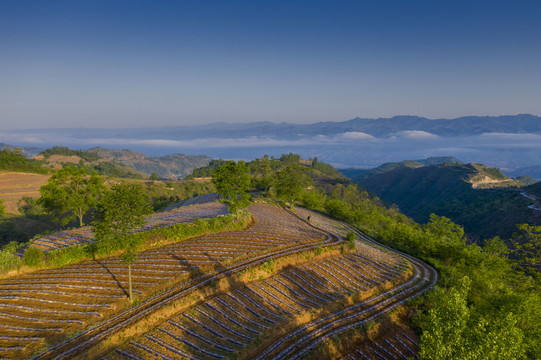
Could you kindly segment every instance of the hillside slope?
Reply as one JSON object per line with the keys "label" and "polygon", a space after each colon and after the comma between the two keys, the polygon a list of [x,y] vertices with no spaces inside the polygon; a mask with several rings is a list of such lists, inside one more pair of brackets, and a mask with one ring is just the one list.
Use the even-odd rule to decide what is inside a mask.
{"label": "hillside slope", "polygon": [[87,150],[96,153],[101,157],[110,160],[114,160],[148,175],[155,173],[161,178],[174,178],[172,179],[182,178],[190,174],[194,168],[202,167],[208,165],[212,159],[208,156],[200,155],[191,155],[175,154],[158,157],[148,156],[138,152],[127,150],[114,150],[98,147]]}
{"label": "hillside slope", "polygon": [[453,156],[445,156],[443,157],[430,157],[426,159],[416,160],[407,160],[399,162],[393,162],[385,163],[375,168],[369,169],[343,169],[339,171],[355,181],[359,181],[366,178],[400,168],[416,168],[420,167],[447,163],[460,164],[461,162]]}
{"label": "hillside slope", "polygon": [[541,223],[541,216],[528,208],[532,201],[525,198],[515,189],[481,189],[481,187],[492,182],[497,184],[509,183],[510,179],[500,176],[501,173],[479,165],[469,164],[444,164],[415,168],[401,168],[377,175],[360,181],[360,185],[381,198],[385,202],[398,205],[403,213],[422,223],[426,223],[431,213],[450,218],[454,222],[463,226],[466,232],[474,239],[489,238],[497,235],[503,238],[511,236],[516,230],[516,224],[527,222],[533,224]]}

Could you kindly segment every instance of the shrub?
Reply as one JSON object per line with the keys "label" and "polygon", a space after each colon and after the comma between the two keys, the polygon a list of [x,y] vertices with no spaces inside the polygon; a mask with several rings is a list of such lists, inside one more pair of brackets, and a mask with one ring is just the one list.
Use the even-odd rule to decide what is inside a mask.
{"label": "shrub", "polygon": [[23,260],[24,264],[30,267],[37,267],[43,264],[43,258],[44,254],[42,250],[37,248],[31,247],[29,247],[25,252],[23,258]]}
{"label": "shrub", "polygon": [[7,271],[20,266],[21,264],[21,258],[15,255],[18,247],[18,242],[11,242],[5,246],[0,252],[0,271]]}

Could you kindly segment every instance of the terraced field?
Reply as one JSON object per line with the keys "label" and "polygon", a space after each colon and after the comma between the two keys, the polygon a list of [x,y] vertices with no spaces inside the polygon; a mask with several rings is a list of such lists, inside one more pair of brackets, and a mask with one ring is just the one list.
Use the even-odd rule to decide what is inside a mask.
{"label": "terraced field", "polygon": [[[161,293],[132,308],[118,312],[126,304],[127,270],[118,257],[94,261],[88,261],[58,269],[40,271],[0,281],[0,358],[23,358],[42,347],[58,343],[40,358],[66,357],[78,355],[87,347],[111,333],[194,291],[220,278],[273,258],[315,247],[335,243],[336,239],[312,227],[276,206],[257,204],[251,206],[250,210],[256,219],[256,224],[245,230],[199,237],[143,252],[132,266],[134,293],[142,299],[161,291]],[[76,336],[59,343],[66,335],[75,332],[81,332]]]}
{"label": "terraced field", "polygon": [[[175,308],[197,290],[210,294],[154,323],[152,330],[130,338],[105,354],[107,359],[223,359],[228,358],[251,359],[296,359],[310,356],[311,352],[328,339],[375,320],[431,287],[438,280],[434,269],[414,258],[380,245],[357,230],[339,222],[298,209],[298,216],[273,205],[255,204],[249,208],[256,221],[252,226],[244,230],[198,237],[140,253],[137,261],[132,265],[134,292],[139,299],[147,299],[133,307],[126,307],[127,270],[118,257],[84,262],[58,269],[44,270],[0,281],[0,357],[15,359],[27,357],[40,348],[47,348],[36,358],[43,359],[88,357],[97,345],[119,331],[132,326],[170,305]],[[330,256],[322,254],[310,261],[306,260],[291,264],[269,277],[234,283],[233,274],[245,273],[266,266],[275,260],[294,254],[299,258],[308,251],[314,254],[320,249],[341,244],[340,238],[334,232],[343,234],[354,229],[358,237],[355,251],[339,254],[338,249]],[[380,359],[404,358],[416,352],[415,341],[398,336],[361,346],[345,358]],[[228,279],[230,287],[223,291],[205,292],[221,279]],[[155,223],[165,224],[170,220],[166,215]],[[311,214],[311,223],[304,220]]]}
{"label": "terraced field", "polygon": [[[153,330],[138,338],[131,340],[106,356],[111,359],[150,359],[154,358],[171,359],[223,359],[227,358],[256,359],[285,359],[310,358],[310,352],[327,339],[375,320],[431,287],[438,278],[434,270],[418,260],[380,245],[357,231],[360,240],[354,253],[320,259],[301,266],[291,266],[271,278],[245,284],[233,291],[209,299],[171,318]],[[416,356],[418,346],[405,334],[396,338],[382,339],[359,348],[353,353],[347,354],[345,358],[380,359],[392,359]],[[323,227],[339,230],[344,233],[349,227],[328,219],[316,217],[313,221]],[[299,210],[303,217],[309,214]]]}
{"label": "terraced field", "polygon": [[[292,266],[269,279],[253,282],[235,290],[208,300],[171,319],[139,339],[130,341],[126,346],[115,350],[108,358],[150,358],[154,356],[165,358],[181,358],[186,357],[223,359],[241,353],[247,347],[254,347],[282,327],[287,328],[289,323],[301,321],[307,314],[314,313],[331,305],[343,302],[347,297],[375,291],[379,287],[390,287],[390,282],[409,277],[405,260],[385,256],[382,252],[367,247],[371,254],[351,254],[317,260],[302,266]],[[283,342],[284,338],[276,341]]]}
{"label": "terraced field", "polygon": [[[149,216],[147,225],[143,228],[135,231],[146,231],[175,224],[191,222],[198,218],[209,218],[227,214],[228,212],[227,208],[224,204],[216,202],[196,202],[191,206],[182,206],[176,209],[164,212],[155,213]],[[67,246],[94,241],[94,236],[89,226],[71,230],[58,232],[44,236],[34,241],[30,246],[42,249],[45,252]]]}
{"label": "terraced field", "polygon": [[342,357],[341,360],[367,360],[376,359],[380,360],[395,359],[404,359],[419,358],[418,354],[419,348],[418,343],[410,336],[404,333],[397,335],[384,337],[379,340],[358,348]]}
{"label": "terraced field", "polygon": [[24,197],[29,197],[36,198],[40,197],[39,189],[41,185],[45,185],[50,175],[46,174],[38,174],[14,172],[0,172],[0,197],[5,203],[7,213],[15,214],[19,214],[19,201]]}

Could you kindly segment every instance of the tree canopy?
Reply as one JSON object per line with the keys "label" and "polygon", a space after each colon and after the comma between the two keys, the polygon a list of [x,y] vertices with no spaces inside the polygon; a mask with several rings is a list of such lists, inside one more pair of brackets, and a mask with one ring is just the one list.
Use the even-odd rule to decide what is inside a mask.
{"label": "tree canopy", "polygon": [[93,231],[95,235],[98,248],[102,248],[106,251],[114,246],[113,242],[120,242],[124,251],[121,257],[122,261],[128,265],[129,291],[129,299],[133,302],[131,275],[131,265],[137,256],[137,249],[139,245],[136,238],[128,236],[137,228],[142,227],[147,223],[146,215],[151,213],[151,208],[148,197],[140,184],[117,184],[104,194],[98,205],[97,219],[93,225]]}
{"label": "tree canopy", "polygon": [[286,166],[284,169],[276,173],[274,179],[274,187],[277,197],[290,204],[291,207],[294,207],[296,201],[300,200],[304,189],[313,184],[312,179],[308,176],[300,165],[296,164]]}
{"label": "tree canopy", "polygon": [[431,295],[431,299],[435,299],[434,305],[423,318],[423,325],[421,356],[427,359],[439,360],[450,359],[517,359],[524,356],[522,344],[524,335],[516,325],[517,321],[516,317],[510,313],[505,314],[503,318],[488,320],[478,313],[474,307],[468,305],[467,299],[471,281],[468,277],[464,277],[458,287],[452,287],[446,291],[441,288],[436,289]]}
{"label": "tree canopy", "polygon": [[48,180],[47,184],[40,188],[41,197],[39,201],[48,212],[52,214],[55,220],[60,222],[64,226],[75,219],[79,219],[79,227],[84,225],[83,219],[86,213],[96,205],[99,198],[105,189],[99,175],[95,172],[88,176],[85,170],[76,166],[67,166],[55,172]]}
{"label": "tree canopy", "polygon": [[214,183],[217,192],[223,201],[229,203],[229,211],[236,212],[238,217],[239,210],[247,207],[250,203],[250,198],[248,191],[251,185],[250,171],[243,160],[236,163],[231,160],[221,165],[214,170],[212,182]]}

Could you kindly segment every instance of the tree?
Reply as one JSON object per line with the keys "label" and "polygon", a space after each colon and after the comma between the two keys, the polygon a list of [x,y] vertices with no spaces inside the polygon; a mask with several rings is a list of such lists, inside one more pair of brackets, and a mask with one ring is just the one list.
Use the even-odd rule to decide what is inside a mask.
{"label": "tree", "polygon": [[237,219],[239,215],[239,210],[247,207],[250,203],[248,191],[251,185],[251,180],[249,174],[249,170],[244,161],[240,161],[237,163],[231,160],[221,165],[216,169],[214,171],[212,181],[214,183],[217,192],[223,201],[230,204],[228,208],[230,212],[236,212]]}
{"label": "tree", "polygon": [[2,219],[5,213],[6,209],[4,203],[4,202],[1,198],[0,200],[0,220]]}
{"label": "tree", "polygon": [[526,224],[521,224],[516,226],[523,232],[519,239],[513,242],[514,248],[513,254],[518,260],[520,265],[528,274],[538,278],[541,277],[540,271],[541,269],[541,226],[534,226]]}
{"label": "tree", "polygon": [[428,311],[423,320],[423,332],[421,336],[421,357],[434,360],[453,359],[517,359],[524,357],[523,338],[522,331],[516,326],[517,320],[511,312],[498,317],[494,321],[489,321],[479,315],[474,308],[468,306],[467,298],[471,282],[468,277],[464,277],[458,288],[451,288],[446,291],[439,287],[431,294],[430,299],[433,305]]}
{"label": "tree", "polygon": [[287,167],[275,174],[274,183],[276,194],[279,198],[290,204],[290,207],[293,208],[297,200],[300,200],[303,190],[312,185],[313,181],[298,164],[285,166]]}
{"label": "tree", "polygon": [[55,172],[49,179],[46,185],[40,188],[41,197],[38,202],[49,212],[53,214],[54,219],[65,226],[71,221],[77,218],[80,226],[84,226],[83,219],[85,214],[96,205],[99,197],[105,188],[103,185],[101,177],[95,172],[89,177],[84,169],[76,166],[68,166]]}
{"label": "tree", "polygon": [[263,158],[257,159],[250,163],[250,167],[253,177],[252,181],[254,184],[255,188],[259,190],[268,191],[272,183],[272,174],[271,163],[267,154]]}
{"label": "tree", "polygon": [[459,257],[461,252],[465,245],[464,230],[461,226],[454,223],[449,219],[442,216],[438,216],[434,214],[430,214],[430,222],[425,225],[424,229],[429,241],[429,238],[432,237],[438,248],[439,256],[449,262],[453,259]]}
{"label": "tree", "polygon": [[106,192],[98,204],[97,220],[94,222],[93,227],[98,248],[106,249],[108,250],[118,248],[125,249],[121,257],[122,261],[128,265],[129,299],[131,303],[133,301],[131,274],[131,264],[137,259],[137,249],[140,244],[137,242],[137,238],[131,235],[135,228],[142,227],[147,223],[146,215],[151,213],[151,208],[148,197],[140,184],[117,184],[112,187],[110,191]]}

